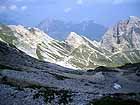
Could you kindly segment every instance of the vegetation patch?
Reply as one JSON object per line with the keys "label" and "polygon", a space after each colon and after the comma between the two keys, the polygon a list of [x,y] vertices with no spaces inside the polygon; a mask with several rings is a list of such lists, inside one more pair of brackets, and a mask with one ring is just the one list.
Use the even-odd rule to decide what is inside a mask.
{"label": "vegetation patch", "polygon": [[24,89],[23,90],[22,86],[18,86],[15,84],[13,83],[17,81],[12,80],[12,82],[8,80],[8,78],[9,77],[5,76],[0,79],[0,83],[8,85],[12,87],[15,87],[16,91],[17,90],[23,91]]}
{"label": "vegetation patch", "polygon": [[44,58],[41,53],[40,43],[37,47],[36,52],[37,56],[40,60],[44,60]]}
{"label": "vegetation patch", "polygon": [[61,75],[50,73],[48,73],[54,76],[57,80],[60,80],[71,79],[71,78]]}
{"label": "vegetation patch", "polygon": [[[45,100],[46,104],[54,104],[54,102],[58,103],[58,105],[68,105],[72,100],[72,92],[67,90],[59,90],[55,88],[51,87],[46,87],[38,85],[31,84],[27,86],[25,85],[26,86],[22,85],[24,86],[14,84],[13,82],[8,81],[8,77],[4,76],[1,81],[2,81],[2,83],[9,85],[13,87],[17,87],[15,88],[20,91],[24,91],[24,88],[31,88],[39,91],[37,92],[39,93],[37,93],[33,95],[33,99],[36,99],[40,97],[44,97],[44,102]],[[14,81],[17,82],[19,81]]]}
{"label": "vegetation patch", "polygon": [[12,33],[6,34],[8,33],[0,33],[0,38],[6,42],[12,44],[14,44],[14,40],[15,41],[18,39],[13,35],[10,34]]}
{"label": "vegetation patch", "polygon": [[26,68],[22,68],[21,66],[21,68],[17,66],[17,67],[12,66],[14,67],[11,66],[13,65],[9,66],[0,64],[0,70],[10,70],[21,71],[26,70]]}
{"label": "vegetation patch", "polygon": [[0,64],[0,69],[14,69],[12,68],[11,67]]}
{"label": "vegetation patch", "polygon": [[94,73],[99,72],[119,72],[116,70],[112,70],[115,68],[108,67],[100,66],[94,69],[95,70],[91,69],[87,70],[87,72],[96,72]]}
{"label": "vegetation patch", "polygon": [[135,99],[137,98],[133,99],[132,97],[137,96],[138,97],[136,93],[132,93],[124,94],[119,93],[115,94],[103,97],[103,98],[97,100],[93,100],[87,105],[140,105],[140,102]]}
{"label": "vegetation patch", "polygon": [[107,97],[105,97],[101,99],[96,101],[90,102],[90,104],[88,105],[140,105],[140,102],[132,100],[124,100],[117,98]]}
{"label": "vegetation patch", "polygon": [[126,64],[123,66],[118,67],[118,68],[123,69],[131,68],[136,67],[136,69],[140,69],[140,63],[137,63],[133,64],[129,63],[127,64]]}
{"label": "vegetation patch", "polygon": [[33,99],[36,99],[40,97],[40,96],[44,97],[44,101],[46,102],[47,105],[48,103],[52,104],[56,101],[59,105],[68,105],[72,100],[72,92],[71,91],[63,90],[57,90],[53,88],[47,87],[42,87],[34,85],[34,86],[29,87],[32,88],[40,90],[38,92],[38,93],[33,96]]}

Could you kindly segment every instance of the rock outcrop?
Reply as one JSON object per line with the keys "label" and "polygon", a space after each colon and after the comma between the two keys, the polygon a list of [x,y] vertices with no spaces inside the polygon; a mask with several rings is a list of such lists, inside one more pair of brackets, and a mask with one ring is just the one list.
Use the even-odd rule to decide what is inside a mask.
{"label": "rock outcrop", "polygon": [[105,34],[102,39],[101,43],[102,47],[103,47],[110,51],[111,52],[123,51],[127,51],[131,49],[131,50],[134,49],[140,49],[140,18],[134,16],[130,16],[129,19],[125,20],[126,21],[121,21],[113,27],[110,28]]}

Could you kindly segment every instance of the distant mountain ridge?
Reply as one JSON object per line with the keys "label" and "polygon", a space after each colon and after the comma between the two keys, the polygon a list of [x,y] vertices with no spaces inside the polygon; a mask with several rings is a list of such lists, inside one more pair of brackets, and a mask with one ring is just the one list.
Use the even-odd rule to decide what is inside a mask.
{"label": "distant mountain ridge", "polygon": [[47,19],[43,21],[37,26],[37,27],[45,32],[50,36],[57,39],[58,40],[64,40],[70,32],[75,32],[80,35],[83,35],[93,40],[93,39],[98,40],[100,40],[102,35],[106,32],[107,28],[105,26],[95,23],[96,22],[92,20],[88,20],[77,23],[71,22],[66,22],[61,20],[55,19]]}
{"label": "distant mountain ridge", "polygon": [[5,26],[7,25],[1,25],[0,28],[0,40],[4,42],[9,43],[14,45],[19,49],[31,56],[41,60],[46,61],[70,68],[81,69],[92,69],[101,66],[114,67],[123,65],[129,63],[135,63],[140,62],[140,18],[132,16],[128,19],[120,22],[116,25],[115,26],[110,28],[105,34],[100,42],[94,41],[96,40],[91,40],[72,31],[64,41],[59,41],[52,38],[42,31],[40,29],[36,28],[25,27],[20,25],[18,26],[11,25]]}

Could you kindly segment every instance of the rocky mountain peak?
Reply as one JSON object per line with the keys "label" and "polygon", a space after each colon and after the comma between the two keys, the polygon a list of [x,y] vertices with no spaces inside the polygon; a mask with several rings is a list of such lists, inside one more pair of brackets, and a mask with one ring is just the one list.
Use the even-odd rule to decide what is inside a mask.
{"label": "rocky mountain peak", "polygon": [[[130,16],[128,20],[126,20],[126,21],[128,28],[139,27],[140,27],[140,23],[139,25],[140,21],[140,18],[135,16]],[[124,23],[124,22],[123,21],[123,23]]]}
{"label": "rocky mountain peak", "polygon": [[[21,25],[10,25],[6,26],[7,25],[3,26],[2,25],[2,29],[1,33],[4,34],[5,34],[5,36],[1,38],[6,42],[9,43],[9,39],[10,40],[11,40],[10,42],[15,43],[13,44],[17,46],[16,47],[22,51],[23,51],[29,55],[33,57],[37,58],[36,50],[39,44],[44,43],[42,42],[47,43],[48,43],[48,42],[53,40],[53,38],[52,38],[42,31],[40,29],[36,28],[25,27]],[[8,37],[8,38],[6,37],[7,35]]]}
{"label": "rocky mountain peak", "polygon": [[67,45],[74,46],[72,47],[76,48],[82,44],[85,44],[86,43],[83,38],[83,37],[74,32],[71,32],[66,39],[65,42],[69,44]]}
{"label": "rocky mountain peak", "polygon": [[131,16],[130,15],[129,20],[140,21],[140,18],[136,16]]}
{"label": "rocky mountain peak", "polygon": [[37,28],[31,28],[29,31],[35,35],[42,36],[46,41],[50,41],[55,40],[48,35],[48,34]]}
{"label": "rocky mountain peak", "polygon": [[135,49],[136,49],[140,48],[140,18],[134,16],[130,16],[129,19],[122,21],[117,24],[109,29],[105,34],[103,37],[102,41],[101,42],[102,44],[101,45],[108,50],[112,52],[120,51],[124,51],[130,49],[130,48]]}
{"label": "rocky mountain peak", "polygon": [[76,39],[81,38],[81,36],[74,32],[70,32],[70,33],[67,38],[68,39]]}
{"label": "rocky mountain peak", "polygon": [[24,38],[30,40],[37,40],[35,41],[41,40],[39,41],[43,40],[50,41],[54,39],[52,38],[45,33],[39,29],[34,27],[33,28],[29,27],[25,27],[21,25],[9,25],[8,27],[14,32],[15,32],[18,38],[19,34],[21,38],[21,35],[23,39]]}

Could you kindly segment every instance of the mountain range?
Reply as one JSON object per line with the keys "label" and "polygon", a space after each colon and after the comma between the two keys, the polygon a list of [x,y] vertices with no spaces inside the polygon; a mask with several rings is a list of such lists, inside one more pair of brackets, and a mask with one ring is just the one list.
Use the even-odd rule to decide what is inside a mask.
{"label": "mountain range", "polygon": [[5,43],[0,41],[0,105],[58,105],[112,105],[112,103],[116,105],[140,105],[140,63],[132,64],[128,64],[121,67],[110,68],[108,67],[99,67],[95,69],[85,71],[83,70],[76,70],[67,68],[54,64],[36,59],[28,55],[22,51],[18,49],[14,45]]}
{"label": "mountain range", "polygon": [[140,37],[140,18],[132,16],[128,19],[120,22],[109,29],[105,34],[100,42],[95,41],[89,39],[74,32],[71,32],[65,40],[63,41],[56,40],[49,36],[38,28],[25,27],[20,25],[0,25],[0,105],[67,105],[132,105],[140,105],[140,53],[139,49],[140,45],[139,43]]}
{"label": "mountain range", "polygon": [[[26,27],[19,25],[0,25],[0,41],[2,41],[11,44],[15,46],[20,50],[33,57],[41,60],[46,61],[70,68],[79,69],[92,69],[101,66],[114,67],[123,65],[129,63],[135,63],[140,62],[140,18],[134,16],[130,16],[129,19],[118,22],[117,24],[107,30],[107,32],[103,35],[102,40],[98,42],[94,40],[91,40],[85,37],[86,36],[79,35],[75,32],[71,32],[68,36],[64,41],[60,41],[53,38],[49,36],[49,35],[37,28]],[[92,28],[91,26],[89,29]]]}
{"label": "mountain range", "polygon": [[105,26],[98,24],[93,20],[85,20],[78,23],[74,22],[68,22],[56,19],[45,19],[44,21],[40,22],[40,24],[36,27],[42,30],[48,34],[50,36],[58,40],[65,40],[67,36],[70,32],[74,32],[80,35],[83,35],[93,40],[93,39],[98,40],[100,40],[102,36],[107,30],[107,28]]}

